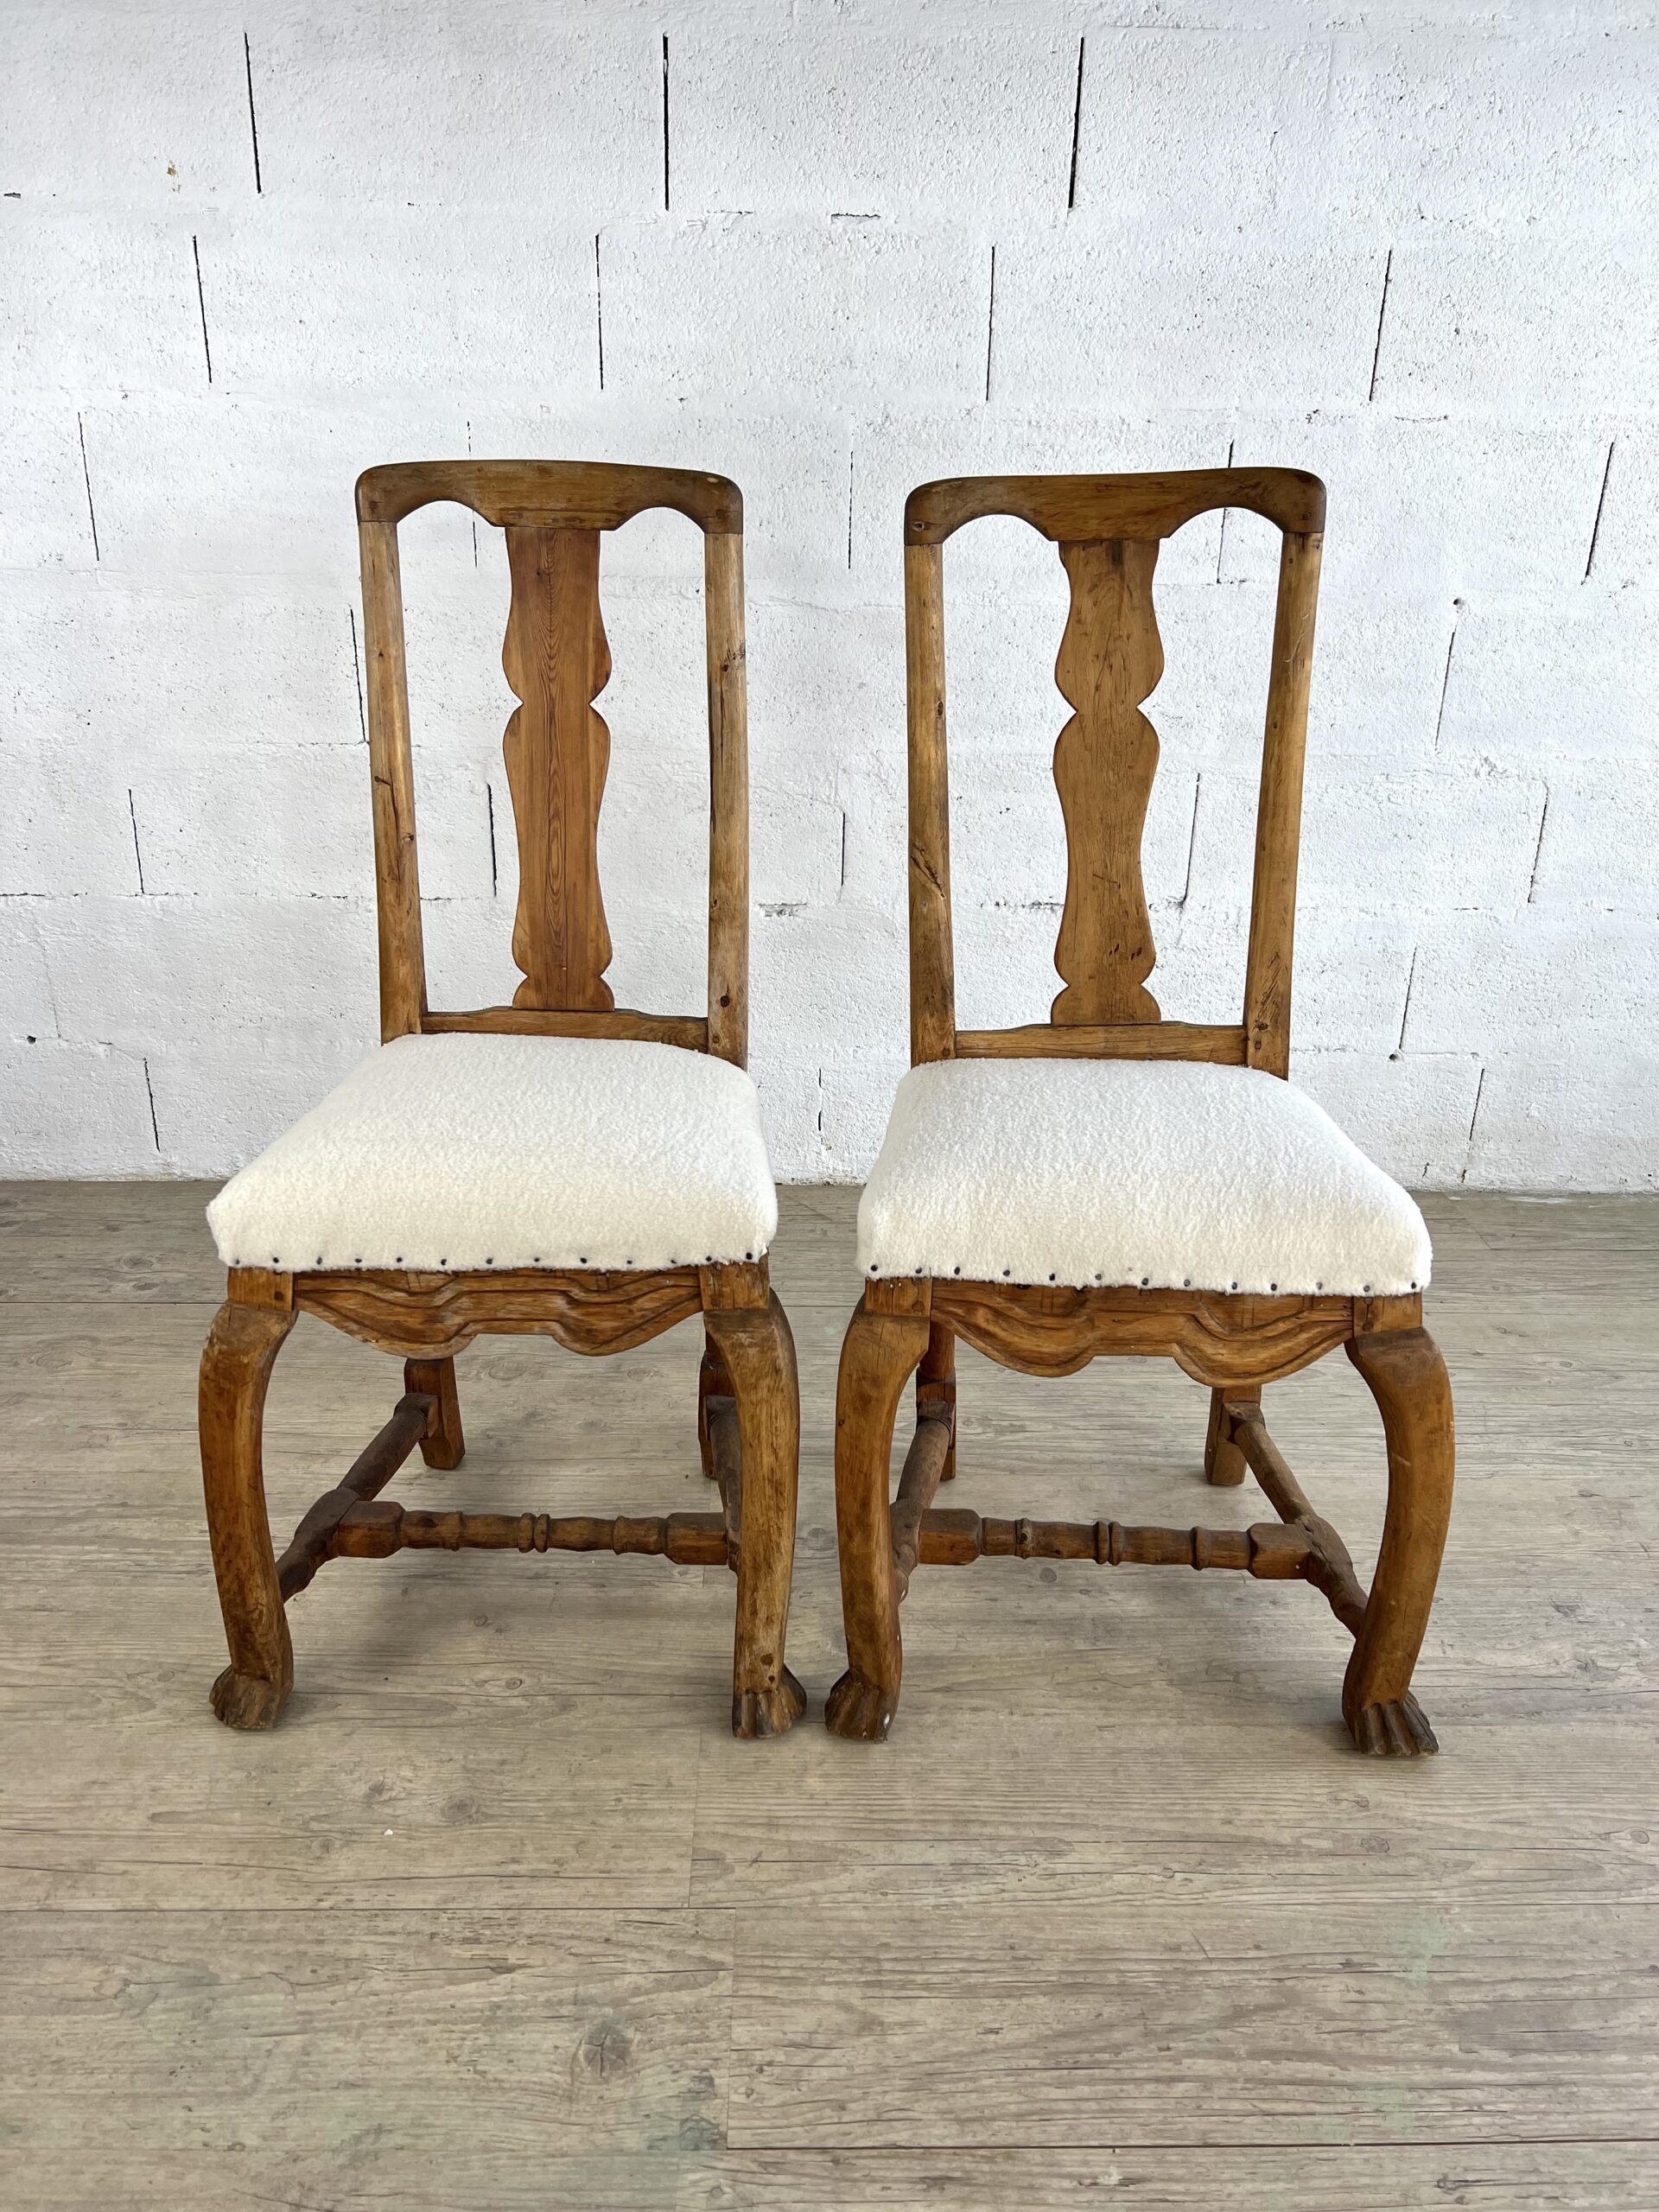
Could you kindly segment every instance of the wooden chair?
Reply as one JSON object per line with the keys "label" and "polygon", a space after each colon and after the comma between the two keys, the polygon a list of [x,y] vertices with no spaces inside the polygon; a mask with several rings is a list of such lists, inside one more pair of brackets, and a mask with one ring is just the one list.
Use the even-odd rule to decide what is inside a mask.
{"label": "wooden chair", "polygon": [[[686,471],[555,462],[467,461],[377,467],[358,482],[378,899],[383,1046],[333,1094],[226,1186],[208,1211],[230,1283],[200,1365],[200,1428],[207,1516],[232,1664],[213,1687],[213,1709],[228,1726],[270,1727],[289,1696],[293,1662],[285,1605],[333,1557],[385,1557],[405,1548],[607,1550],[734,1567],[738,1580],[732,1727],[741,1737],[781,1733],[804,1709],[804,1694],[783,1662],[796,1508],[798,1411],[793,1341],[766,1268],[776,1206],[747,1058],[747,788],[741,493],[728,480]],[[711,786],[708,1014],[670,1017],[616,1009],[603,975],[612,952],[598,881],[596,835],[610,737],[593,703],[611,671],[597,593],[601,534],[657,505],[679,510],[703,531]],[[397,529],[401,518],[433,500],[457,500],[505,531],[512,586],[503,664],[519,701],[504,741],[522,873],[512,951],[523,977],[511,1005],[460,1014],[429,1011],[425,986]],[[623,1351],[700,1313],[706,1331],[697,1420],[705,1471],[718,1482],[722,1510],[607,1519],[407,1509],[378,1496],[417,1444],[429,1466],[453,1469],[463,1454],[454,1357],[479,1333],[539,1333],[584,1355]],[[262,1408],[274,1358],[302,1312],[405,1358],[404,1396],[342,1482],[310,1508],[279,1561],[270,1541],[261,1470]]]}
{"label": "wooden chair", "polygon": [[[1409,1687],[1433,1598],[1452,1497],[1453,1421],[1445,1368],[1421,1319],[1429,1243],[1416,1207],[1287,1081],[1292,946],[1306,707],[1325,505],[1320,482],[1296,470],[1229,469],[1158,475],[964,479],[920,486],[906,505],[912,1062],[859,1214],[863,1293],[842,1347],[837,1407],[836,1510],[849,1666],[827,1701],[826,1725],[851,1738],[886,1735],[901,1685],[899,1608],[915,1567],[1002,1555],[1226,1568],[1313,1583],[1357,1639],[1342,1693],[1344,1719],[1363,1751],[1411,1755],[1437,1748]],[[1054,963],[1064,984],[1046,1026],[966,1032],[955,1025],[950,893],[942,585],[944,541],[969,519],[1017,515],[1058,545],[1071,589],[1056,682],[1076,713],[1059,734],[1053,766],[1067,832],[1069,880]],[[1166,1021],[1144,984],[1155,959],[1139,857],[1158,738],[1139,709],[1163,671],[1150,588],[1160,542],[1197,515],[1229,505],[1264,515],[1282,532],[1242,1022],[1210,1027]],[[1239,1531],[990,1519],[931,1504],[955,1469],[957,1337],[1007,1366],[1037,1375],[1070,1374],[1100,1355],[1167,1355],[1211,1391],[1205,1470],[1214,1484],[1255,1475],[1279,1521]],[[1341,1345],[1365,1380],[1382,1413],[1389,1463],[1386,1528],[1368,1596],[1335,1529],[1316,1515],[1263,1427],[1261,1389]],[[917,1370],[917,1427],[890,1507],[889,1458],[897,1402]]]}

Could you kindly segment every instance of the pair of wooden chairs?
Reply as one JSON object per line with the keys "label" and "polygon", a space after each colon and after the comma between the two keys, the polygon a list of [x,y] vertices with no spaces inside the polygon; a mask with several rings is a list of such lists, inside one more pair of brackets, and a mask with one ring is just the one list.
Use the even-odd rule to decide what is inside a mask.
{"label": "pair of wooden chairs", "polygon": [[[1165,475],[961,479],[921,487],[906,506],[912,1061],[859,1215],[861,1296],[843,1347],[836,1409],[837,1522],[849,1665],[825,1706],[835,1733],[884,1736],[900,1689],[899,1607],[915,1567],[1001,1554],[1225,1568],[1313,1584],[1356,1637],[1342,1710],[1362,1751],[1408,1755],[1436,1748],[1410,1690],[1449,1516],[1453,1439],[1446,1376],[1420,1311],[1430,1253],[1416,1207],[1287,1082],[1292,941],[1304,740],[1325,495],[1316,479],[1290,469],[1230,469]],[[726,479],[684,471],[563,463],[466,461],[375,467],[358,485],[379,926],[383,1048],[224,1189],[208,1211],[230,1282],[202,1357],[200,1424],[208,1520],[232,1663],[213,1688],[218,1717],[245,1729],[273,1725],[292,1688],[287,1605],[327,1560],[423,1548],[643,1552],[736,1570],[732,1727],[741,1737],[787,1730],[806,1701],[784,1661],[795,1522],[799,1414],[792,1338],[766,1271],[777,1210],[747,1057],[747,803],[741,494]],[[968,520],[1016,514],[1058,546],[1072,594],[1056,677],[1073,711],[1055,750],[1070,867],[1049,1023],[995,1033],[957,1028],[952,984],[942,585],[943,543]],[[1264,514],[1282,533],[1243,1020],[1214,1027],[1165,1022],[1146,985],[1154,958],[1139,856],[1158,741],[1140,709],[1163,668],[1150,588],[1161,541],[1194,517],[1228,505]],[[711,798],[708,1012],[692,1018],[614,1008],[595,839],[610,740],[594,705],[611,669],[597,594],[601,536],[653,505],[679,510],[703,531]],[[401,519],[432,500],[457,500],[505,532],[512,588],[503,664],[518,701],[504,746],[521,859],[512,1006],[434,1013],[426,1001],[397,532]],[[463,1512],[404,1507],[380,1495],[414,1449],[442,1469],[463,1455],[454,1356],[479,1333],[540,1333],[586,1355],[626,1350],[696,1314],[705,1330],[697,1433],[720,1510],[637,1518]],[[932,1503],[955,1470],[957,1338],[1010,1368],[1067,1374],[1102,1354],[1170,1356],[1211,1391],[1206,1473],[1225,1485],[1254,1472],[1277,1519],[1242,1531],[992,1519]],[[302,1312],[405,1358],[404,1392],[383,1430],[275,1554],[260,1471],[263,1405],[275,1357]],[[1386,1529],[1369,1594],[1265,1431],[1262,1387],[1343,1344],[1381,1408],[1389,1461]],[[888,1471],[898,1405],[914,1372],[917,1421],[894,1497]]]}

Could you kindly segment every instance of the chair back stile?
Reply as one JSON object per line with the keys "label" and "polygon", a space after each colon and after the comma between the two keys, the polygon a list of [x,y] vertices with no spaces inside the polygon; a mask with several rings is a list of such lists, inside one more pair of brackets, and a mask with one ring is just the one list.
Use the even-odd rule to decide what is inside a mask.
{"label": "chair back stile", "polygon": [[[741,1067],[747,1058],[748,917],[747,713],[741,493],[728,480],[697,472],[584,463],[483,461],[386,465],[366,471],[357,486],[367,672],[366,697],[373,802],[383,1042],[406,1033],[463,1031],[646,1039],[709,1052]],[[605,976],[612,950],[599,878],[596,832],[609,758],[609,733],[594,704],[612,666],[598,600],[600,536],[653,506],[682,512],[703,531],[710,782],[708,1007],[702,1015],[652,1014],[615,1007]],[[519,849],[520,887],[512,952],[523,977],[510,1005],[457,1013],[435,1012],[427,1005],[397,531],[404,516],[436,500],[455,500],[505,531],[512,586],[502,665],[518,702],[503,746]]]}
{"label": "chair back stile", "polygon": [[[970,477],[925,484],[909,496],[905,519],[910,823],[909,888],[912,1064],[957,1057],[1054,1056],[1194,1059],[1287,1074],[1294,912],[1303,762],[1325,500],[1319,480],[1296,469],[1228,469],[1121,476]],[[1068,881],[1054,963],[1063,984],[1046,1023],[984,1032],[956,1027],[950,904],[943,587],[943,543],[967,521],[995,514],[1019,517],[1057,544],[1071,584],[1071,604],[1055,671],[1059,690],[1074,710],[1056,743],[1054,772],[1068,842]],[[1161,540],[1201,513],[1233,505],[1274,521],[1282,539],[1258,808],[1243,1012],[1237,1025],[1168,1022],[1146,985],[1156,959],[1141,871],[1141,836],[1158,757],[1158,735],[1141,709],[1164,669],[1151,588]]]}
{"label": "chair back stile", "polygon": [[372,781],[382,1042],[421,1031],[427,1010],[401,581],[396,522],[359,519],[359,548],[365,619],[365,704]]}

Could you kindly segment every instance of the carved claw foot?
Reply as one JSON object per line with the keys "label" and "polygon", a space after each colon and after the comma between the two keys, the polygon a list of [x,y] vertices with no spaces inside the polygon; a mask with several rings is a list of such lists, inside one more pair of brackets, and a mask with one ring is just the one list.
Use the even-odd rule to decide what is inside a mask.
{"label": "carved claw foot", "polygon": [[772,1691],[741,1693],[733,1696],[732,1732],[738,1738],[749,1739],[779,1736],[787,1732],[805,1710],[807,1700],[804,1688],[787,1668],[783,1668],[779,1685]]}
{"label": "carved claw foot", "polygon": [[825,1702],[824,1724],[830,1732],[849,1740],[880,1741],[887,1738],[897,1706],[898,1692],[886,1690],[849,1670],[842,1675],[831,1690]]}
{"label": "carved claw foot", "polygon": [[1414,1697],[1408,1693],[1399,1701],[1364,1706],[1347,1718],[1355,1745],[1364,1754],[1380,1757],[1414,1757],[1436,1753],[1439,1748],[1436,1736]]}
{"label": "carved claw foot", "polygon": [[210,1693],[212,1707],[217,1718],[226,1726],[245,1731],[264,1731],[274,1727],[289,1699],[289,1688],[265,1678],[238,1674],[233,1668],[227,1668],[216,1680]]}

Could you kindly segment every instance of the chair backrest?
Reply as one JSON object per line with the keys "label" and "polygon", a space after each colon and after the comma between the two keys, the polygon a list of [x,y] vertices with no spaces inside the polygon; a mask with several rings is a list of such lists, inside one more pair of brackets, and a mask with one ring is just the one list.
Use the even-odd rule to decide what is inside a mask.
{"label": "chair backrest", "polygon": [[[1325,505],[1323,484],[1300,470],[1229,468],[1117,476],[980,477],[934,481],[911,493],[905,512],[910,836],[909,890],[912,1064],[947,1058],[1031,1055],[1198,1059],[1287,1073],[1294,906],[1306,725]],[[1054,962],[1064,985],[1045,1024],[989,1032],[956,1028],[950,888],[943,598],[943,543],[967,521],[991,515],[1014,515],[1057,543],[1071,586],[1069,616],[1057,658],[1056,683],[1075,712],[1058,735],[1053,766],[1067,839],[1068,884]],[[1166,1023],[1145,982],[1155,959],[1141,864],[1141,835],[1159,752],[1157,734],[1138,708],[1162,676],[1163,658],[1151,587],[1160,541],[1200,513],[1226,506],[1251,510],[1277,524],[1282,541],[1259,801],[1243,1014],[1239,1025]]]}
{"label": "chair backrest", "polygon": [[[369,468],[356,484],[365,614],[368,730],[372,779],[383,1037],[457,1030],[653,1039],[708,1051],[741,1066],[747,1056],[748,938],[748,810],[741,493],[727,478],[684,470],[558,461],[468,461],[397,464]],[[612,951],[598,875],[597,826],[609,754],[609,732],[593,703],[611,674],[598,591],[600,534],[654,506],[678,510],[703,530],[710,772],[708,1014],[657,1015],[616,1008],[605,975]],[[508,722],[504,747],[521,864],[512,954],[524,977],[510,1006],[451,1014],[428,1009],[421,917],[397,524],[415,509],[439,500],[457,501],[505,532],[512,587],[502,664],[520,704]]]}

